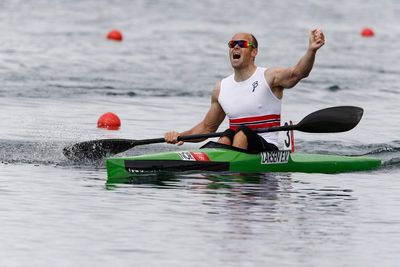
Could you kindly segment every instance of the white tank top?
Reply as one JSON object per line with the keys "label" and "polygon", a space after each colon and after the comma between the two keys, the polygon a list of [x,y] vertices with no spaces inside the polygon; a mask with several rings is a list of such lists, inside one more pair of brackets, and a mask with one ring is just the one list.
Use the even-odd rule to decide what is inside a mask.
{"label": "white tank top", "polygon": [[[263,128],[267,128],[275,126],[280,126],[281,108],[281,100],[274,95],[267,82],[264,75],[266,68],[257,67],[257,69],[249,79],[241,82],[236,82],[233,74],[225,78],[221,82],[221,86],[218,101],[229,119],[229,125],[231,129],[236,130],[239,126],[244,125],[252,129]],[[260,133],[260,135],[268,142],[278,146],[278,132],[272,132],[270,133]]]}

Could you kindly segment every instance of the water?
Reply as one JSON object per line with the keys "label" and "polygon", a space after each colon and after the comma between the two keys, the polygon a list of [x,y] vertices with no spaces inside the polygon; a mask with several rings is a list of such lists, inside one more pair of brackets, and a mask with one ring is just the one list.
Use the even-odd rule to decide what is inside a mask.
{"label": "water", "polygon": [[[281,266],[395,266],[399,263],[400,215],[396,210],[399,203],[400,134],[398,114],[400,71],[398,60],[400,34],[398,17],[400,6],[397,1],[267,1],[99,1],[13,1],[0,2],[0,28],[2,35],[0,46],[0,266],[259,266],[267,264]],[[62,154],[62,148],[75,142],[110,137],[139,139],[161,137],[166,130],[185,130],[202,119],[209,105],[210,92],[215,82],[231,72],[227,55],[226,41],[237,31],[251,31],[257,36],[260,46],[257,64],[261,66],[292,66],[306,50],[308,31],[315,27],[323,28],[327,43],[318,53],[311,76],[284,94],[283,120],[298,121],[313,110],[337,105],[352,105],[364,107],[364,118],[355,129],[346,133],[321,135],[296,133],[298,151],[347,155],[369,155],[383,159],[383,167],[376,171],[333,175],[292,173],[288,174],[217,175],[201,173],[148,178],[131,185],[105,186],[106,174],[103,162],[69,162]],[[96,129],[97,118],[108,110],[119,114],[123,124],[119,132]],[[182,148],[159,144],[133,148],[122,155],[132,155],[196,147],[196,144],[187,144]],[[104,40],[110,28],[120,28],[126,38],[120,43]],[[373,39],[360,38],[359,33],[363,26],[372,26],[377,33]]]}

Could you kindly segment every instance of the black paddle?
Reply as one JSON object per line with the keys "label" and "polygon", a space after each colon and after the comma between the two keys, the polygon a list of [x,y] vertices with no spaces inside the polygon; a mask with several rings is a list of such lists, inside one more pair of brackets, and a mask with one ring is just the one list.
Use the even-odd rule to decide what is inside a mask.
{"label": "black paddle", "polygon": [[[324,109],[313,112],[302,119],[298,124],[267,128],[257,129],[256,131],[260,133],[293,130],[312,133],[327,133],[344,132],[353,129],[359,122],[363,114],[363,108],[352,106],[339,106]],[[77,160],[82,160],[86,159],[93,160],[97,160],[107,156],[123,152],[136,146],[141,145],[166,142],[164,138],[156,138],[154,139],[133,140],[129,139],[104,139],[81,142],[64,148],[63,153],[68,159]],[[215,133],[191,135],[178,137],[178,141],[187,141],[199,139],[204,139],[221,136],[222,132],[215,132]]]}

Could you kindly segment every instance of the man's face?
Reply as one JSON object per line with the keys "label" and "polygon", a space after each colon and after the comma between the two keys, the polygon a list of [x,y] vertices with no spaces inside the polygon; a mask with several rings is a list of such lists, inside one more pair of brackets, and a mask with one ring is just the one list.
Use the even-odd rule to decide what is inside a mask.
{"label": "man's face", "polygon": [[[253,62],[253,57],[254,59],[257,53],[257,49],[252,47],[253,46],[246,47],[242,47],[241,48],[239,44],[237,44],[233,47],[229,48],[229,55],[231,64],[233,68],[241,69],[246,67]],[[231,40],[236,41],[242,40],[245,41],[252,42],[252,38],[251,35],[244,33],[238,33],[233,36]]]}

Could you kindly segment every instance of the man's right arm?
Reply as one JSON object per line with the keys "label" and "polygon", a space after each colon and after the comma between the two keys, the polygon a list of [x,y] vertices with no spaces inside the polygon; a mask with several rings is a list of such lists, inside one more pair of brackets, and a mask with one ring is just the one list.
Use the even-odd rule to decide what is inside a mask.
{"label": "man's right arm", "polygon": [[[164,135],[166,142],[176,144],[180,145],[184,143],[182,141],[178,142],[177,140],[178,136],[184,136],[198,134],[205,134],[215,132],[223,121],[226,115],[219,103],[218,98],[220,90],[220,81],[215,84],[212,94],[211,99],[211,105],[207,113],[202,121],[189,130],[180,133],[174,131],[168,132]],[[206,139],[196,139],[189,142],[200,142]]]}

